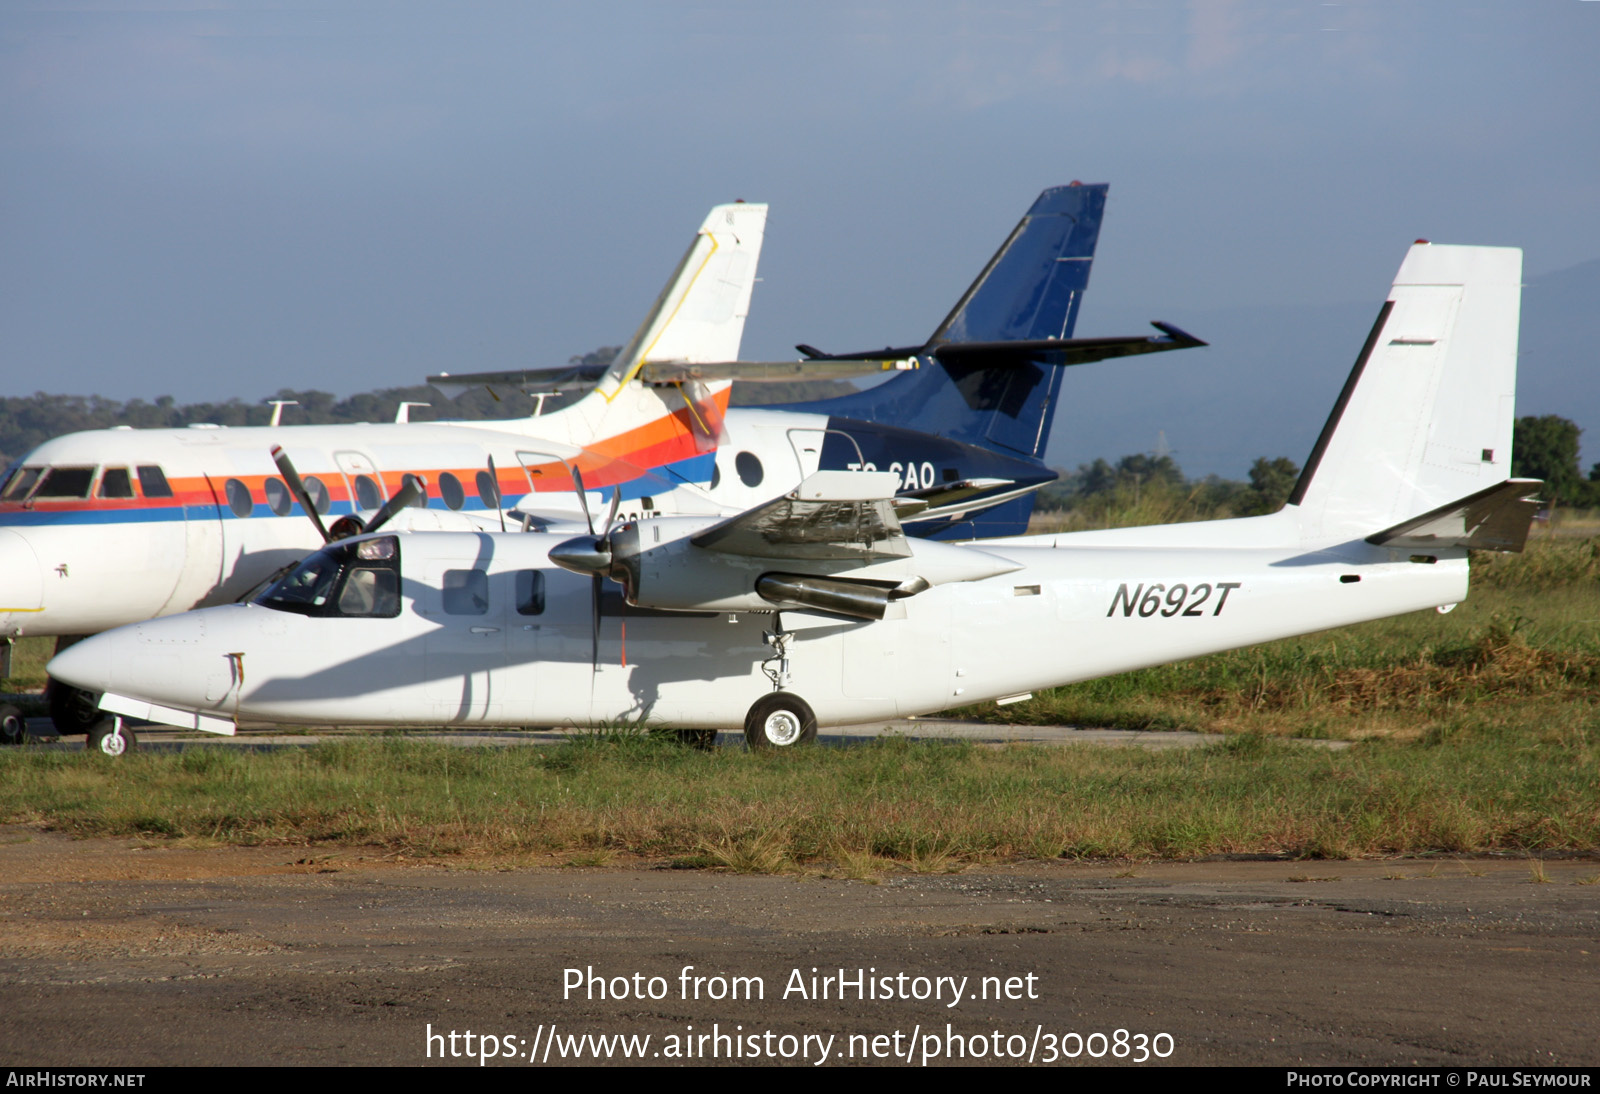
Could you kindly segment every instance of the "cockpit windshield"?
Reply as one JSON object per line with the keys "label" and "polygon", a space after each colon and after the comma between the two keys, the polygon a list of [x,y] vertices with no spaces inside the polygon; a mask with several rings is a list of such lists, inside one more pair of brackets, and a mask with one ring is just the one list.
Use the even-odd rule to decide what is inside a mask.
{"label": "cockpit windshield", "polygon": [[256,604],[278,610],[320,617],[396,617],[400,611],[400,576],[398,539],[392,535],[348,543],[335,542],[312,554],[255,600]]}

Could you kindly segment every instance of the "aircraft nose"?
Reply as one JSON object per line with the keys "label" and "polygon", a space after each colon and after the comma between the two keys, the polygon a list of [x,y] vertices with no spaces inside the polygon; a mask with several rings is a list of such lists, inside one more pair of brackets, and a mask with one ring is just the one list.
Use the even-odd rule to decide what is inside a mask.
{"label": "aircraft nose", "polygon": [[42,605],[43,578],[36,555],[28,541],[13,530],[0,529],[0,633],[24,632],[40,613]]}
{"label": "aircraft nose", "polygon": [[113,682],[113,650],[118,641],[117,632],[106,632],[80,641],[55,655],[46,667],[49,675],[56,680],[92,692],[103,692],[111,689]]}

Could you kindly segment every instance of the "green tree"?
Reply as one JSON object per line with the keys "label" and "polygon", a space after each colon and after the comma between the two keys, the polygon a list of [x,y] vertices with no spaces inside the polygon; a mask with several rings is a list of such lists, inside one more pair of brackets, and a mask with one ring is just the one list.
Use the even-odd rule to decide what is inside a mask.
{"label": "green tree", "polygon": [[1241,515],[1256,515],[1275,512],[1285,504],[1299,477],[1300,469],[1292,460],[1282,457],[1269,460],[1263,456],[1254,460],[1249,472],[1250,489],[1242,500]]}
{"label": "green tree", "polygon": [[1582,430],[1570,420],[1555,415],[1519,417],[1514,424],[1512,470],[1512,477],[1542,479],[1546,484],[1544,496],[1568,505],[1591,504],[1591,488],[1581,477],[1578,465],[1579,439]]}

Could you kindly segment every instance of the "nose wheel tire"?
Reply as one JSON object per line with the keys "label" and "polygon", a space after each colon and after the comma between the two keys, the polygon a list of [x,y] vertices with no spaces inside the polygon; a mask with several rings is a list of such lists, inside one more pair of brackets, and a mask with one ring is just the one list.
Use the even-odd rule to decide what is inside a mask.
{"label": "nose wheel tire", "polygon": [[25,721],[20,710],[12,704],[0,705],[0,746],[23,745],[27,739],[27,733]]}
{"label": "nose wheel tire", "polygon": [[788,749],[813,742],[817,734],[816,718],[808,704],[798,696],[785,692],[776,692],[755,701],[745,719],[745,735],[750,748],[759,750]]}
{"label": "nose wheel tire", "polygon": [[86,741],[86,750],[110,757],[119,757],[136,749],[137,740],[132,730],[123,725],[120,719],[112,718],[102,720],[89,730]]}

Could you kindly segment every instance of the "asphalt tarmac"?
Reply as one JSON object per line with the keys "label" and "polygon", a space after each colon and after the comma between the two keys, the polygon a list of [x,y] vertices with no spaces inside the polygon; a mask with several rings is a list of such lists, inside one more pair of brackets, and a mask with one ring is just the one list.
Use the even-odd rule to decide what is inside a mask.
{"label": "asphalt tarmac", "polygon": [[1578,860],[1211,861],[1185,864],[1046,863],[859,881],[670,870],[646,862],[602,869],[464,859],[429,863],[379,858],[360,848],[184,848],[0,827],[0,1065],[358,1064],[512,1066],[612,1063],[788,1062],[796,1065],[1081,1064],[1596,1065],[1600,1056],[1600,861]]}

